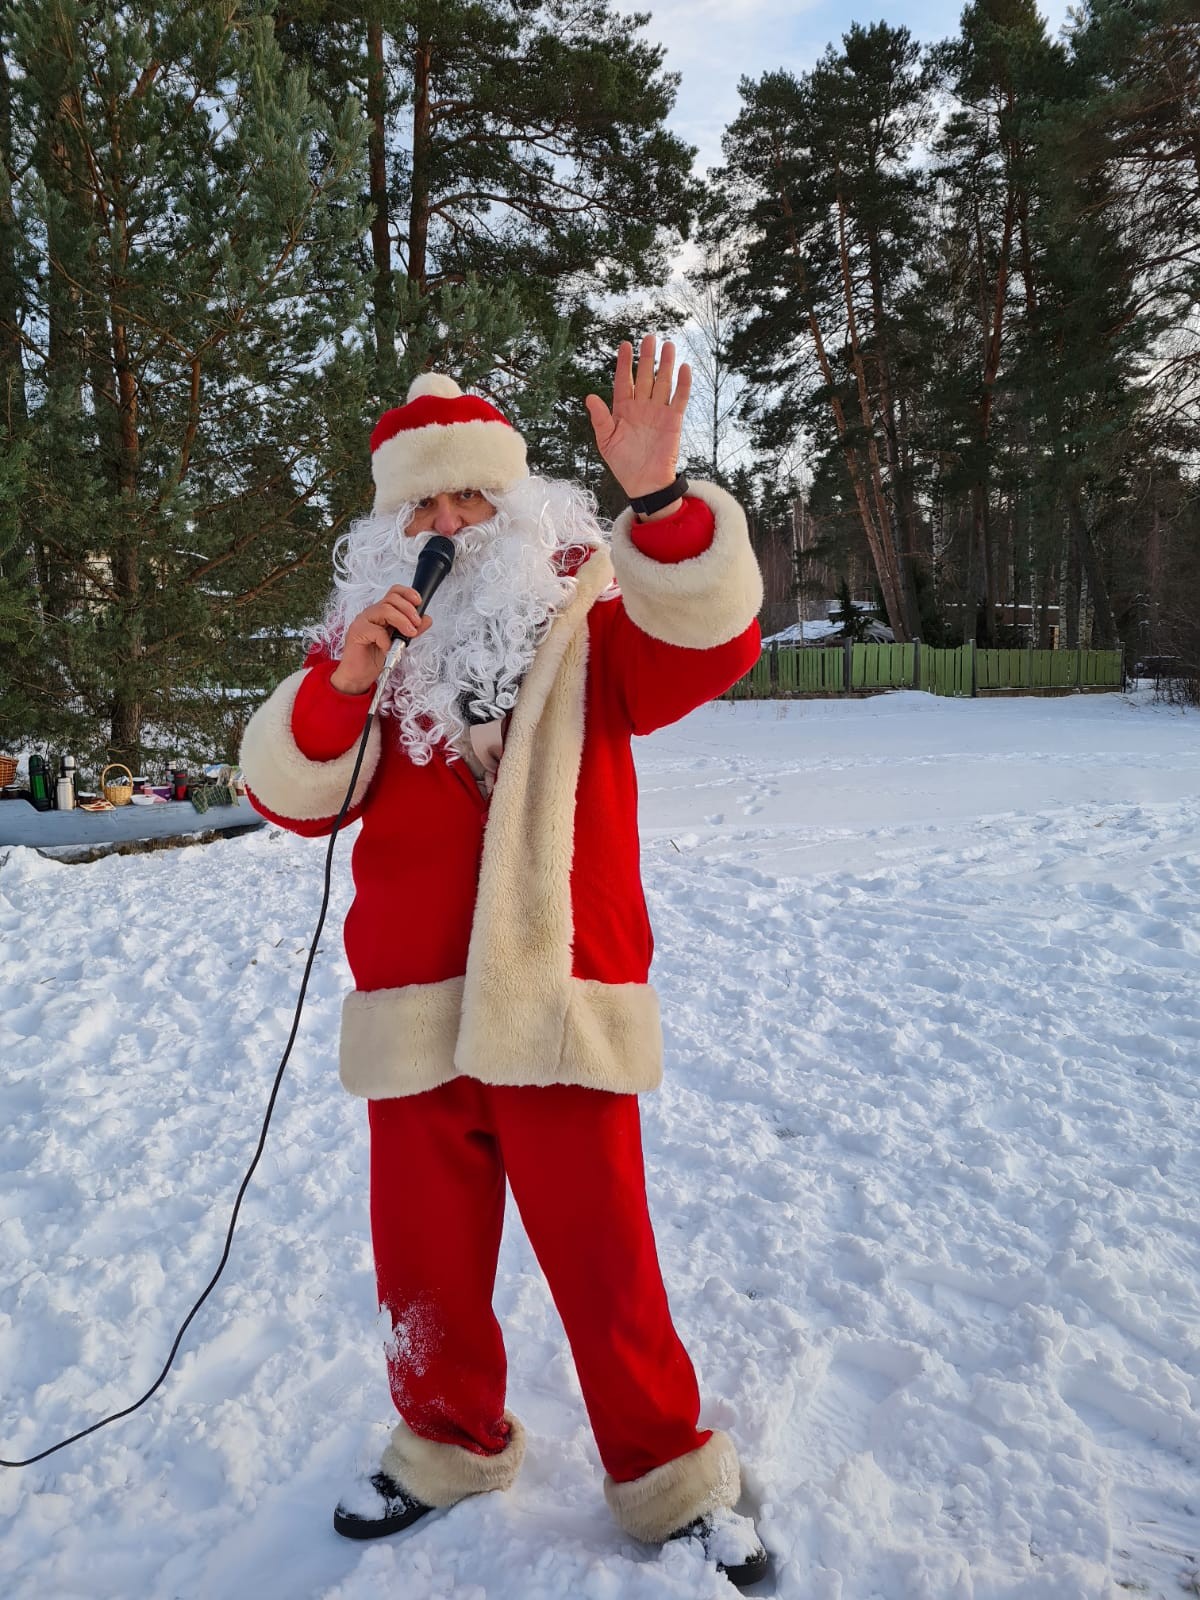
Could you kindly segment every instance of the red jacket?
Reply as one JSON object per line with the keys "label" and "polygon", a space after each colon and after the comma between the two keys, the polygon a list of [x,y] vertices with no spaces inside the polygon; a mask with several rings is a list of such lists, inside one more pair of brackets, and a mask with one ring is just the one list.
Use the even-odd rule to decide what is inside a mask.
{"label": "red jacket", "polygon": [[[648,972],[654,947],[640,878],[636,780],[630,737],[670,724],[743,676],[758,656],[761,584],[740,511],[723,490],[699,483],[673,519],[638,525],[627,512],[614,529],[612,550],[593,551],[524,680],[511,719],[493,795],[485,799],[466,763],[438,749],[424,767],[410,761],[389,718],[372,731],[349,820],[363,819],[352,857],[355,896],[345,923],[345,945],[355,984],[342,1012],[341,1077],[350,1091],[374,1098],[419,1092],[460,1073],[498,1083],[578,1082],[625,1092],[653,1088],[661,1078],[661,1030]],[[247,726],[241,759],[251,801],[267,818],[304,835],[328,834],[345,794],[372,693],[347,697],[328,683],[336,662],[311,658],[304,668],[280,685]]]}

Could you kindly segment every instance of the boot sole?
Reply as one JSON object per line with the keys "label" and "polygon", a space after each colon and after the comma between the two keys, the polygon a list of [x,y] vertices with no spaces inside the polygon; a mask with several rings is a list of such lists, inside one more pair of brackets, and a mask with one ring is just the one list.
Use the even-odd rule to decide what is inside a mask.
{"label": "boot sole", "polygon": [[336,1508],[333,1517],[333,1526],[336,1532],[344,1537],[360,1541],[396,1535],[450,1508],[420,1506],[392,1516],[373,1520],[343,1514]]}

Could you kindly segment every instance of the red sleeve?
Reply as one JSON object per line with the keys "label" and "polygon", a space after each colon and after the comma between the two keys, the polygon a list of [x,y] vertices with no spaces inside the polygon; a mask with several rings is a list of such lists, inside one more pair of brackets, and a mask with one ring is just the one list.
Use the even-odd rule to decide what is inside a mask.
{"label": "red sleeve", "polygon": [[[630,726],[635,734],[646,734],[675,721],[724,692],[750,669],[761,652],[761,637],[757,620],[751,621],[742,633],[718,646],[695,649],[670,644],[646,634],[631,621],[621,599],[607,603],[597,620],[607,671],[623,701]],[[635,519],[629,528],[629,539],[642,556],[665,565],[677,564],[706,554],[715,535],[714,511],[702,500],[686,495],[677,513],[658,521],[639,523]]]}
{"label": "red sleeve", "polygon": [[603,619],[608,624],[607,653],[632,731],[641,736],[677,721],[701,705],[717,698],[749,671],[761,653],[761,636],[757,618],[740,634],[722,644],[704,649],[692,649],[655,640],[632,623],[620,599],[606,604],[612,608]]}
{"label": "red sleeve", "polygon": [[685,496],[678,511],[671,516],[650,522],[633,521],[629,531],[630,540],[640,553],[653,560],[665,563],[675,563],[702,555],[711,545],[714,532],[713,512],[702,500]]}
{"label": "red sleeve", "polygon": [[311,651],[305,664],[309,669],[296,697],[291,718],[292,734],[298,748],[307,759],[317,761],[331,760],[346,753],[360,739],[374,692],[373,687],[358,695],[343,693],[332,686],[329,680],[340,663]]}

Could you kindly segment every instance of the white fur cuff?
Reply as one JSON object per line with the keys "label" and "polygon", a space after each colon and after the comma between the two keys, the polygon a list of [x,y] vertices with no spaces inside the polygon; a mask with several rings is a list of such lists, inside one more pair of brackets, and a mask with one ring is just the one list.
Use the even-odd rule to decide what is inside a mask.
{"label": "white fur cuff", "polygon": [[509,1442],[503,1451],[495,1455],[480,1455],[462,1447],[427,1440],[417,1435],[401,1420],[395,1428],[381,1459],[381,1469],[412,1496],[432,1507],[447,1507],[470,1495],[509,1488],[516,1479],[525,1451],[525,1432],[520,1422],[511,1412],[505,1411],[504,1418],[510,1429]]}
{"label": "white fur cuff", "polygon": [[[239,759],[248,787],[269,811],[282,818],[301,821],[316,821],[338,816],[357,757],[358,740],[347,753],[328,761],[312,761],[302,754],[293,738],[291,722],[293,706],[307,669],[302,669],[284,679],[251,718],[244,733]],[[379,762],[381,741],[378,717],[371,728],[360,774],[352,799],[353,806],[362,802]]]}
{"label": "white fur cuff", "polygon": [[631,1536],[649,1543],[659,1543],[698,1517],[721,1508],[732,1508],[740,1496],[740,1469],[733,1441],[723,1432],[716,1430],[703,1446],[628,1482],[618,1483],[606,1475],[604,1487],[606,1500],[619,1526]]}
{"label": "white fur cuff", "polygon": [[695,557],[677,562],[659,562],[639,552],[630,538],[633,510],[626,510],[613,524],[612,559],[627,614],[643,632],[663,642],[689,648],[708,650],[742,634],[758,613],[763,603],[762,577],[750,541],[744,515],[735,500],[717,485],[692,481],[688,494],[709,506],[714,516],[714,535],[709,549]]}

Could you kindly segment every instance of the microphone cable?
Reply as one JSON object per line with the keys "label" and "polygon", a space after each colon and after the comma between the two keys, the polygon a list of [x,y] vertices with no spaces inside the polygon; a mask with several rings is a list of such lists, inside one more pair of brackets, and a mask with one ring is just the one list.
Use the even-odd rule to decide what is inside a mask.
{"label": "microphone cable", "polygon": [[[331,889],[331,872],[335,841],[350,804],[359,777],[370,731],[388,681],[409,640],[393,631],[393,642],[385,659],[359,743],[356,758],[346,794],[332,828],[325,859],[322,901],[301,983],[289,1037],[275,1075],[255,1152],[237,1193],[219,1263],[211,1279],[181,1324],[161,1372],[147,1391],[138,1400],[26,1459],[0,1459],[0,1467],[23,1468],[34,1464],[107,1425],[132,1414],[150,1399],[166,1379],[186,1332],[217,1283],[227,1263],[242,1202],[264,1150],[270,1123],[284,1074],[297,1035],[308,984],[327,913]],[[436,534],[425,543],[418,558],[413,584],[422,598],[417,613],[422,616],[432,596],[451,567],[455,552],[450,538]]]}

